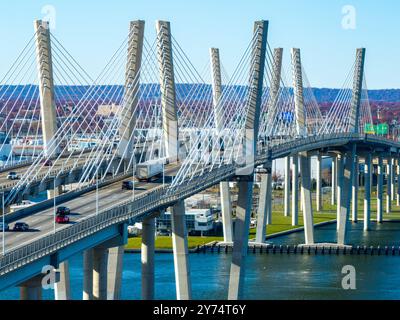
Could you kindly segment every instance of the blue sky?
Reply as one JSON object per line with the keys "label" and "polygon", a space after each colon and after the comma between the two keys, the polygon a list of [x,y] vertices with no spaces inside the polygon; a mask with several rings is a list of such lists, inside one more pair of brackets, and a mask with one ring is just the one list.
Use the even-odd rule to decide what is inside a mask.
{"label": "blue sky", "polygon": [[[222,61],[228,72],[232,72],[242,52],[250,41],[254,20],[265,19],[270,21],[269,40],[271,47],[284,47],[286,68],[289,68],[289,51],[291,47],[298,47],[302,49],[303,64],[311,84],[317,87],[341,87],[354,59],[356,47],[367,47],[366,74],[369,88],[400,88],[400,65],[397,60],[400,55],[400,42],[399,38],[400,22],[397,15],[400,11],[400,2],[396,0],[375,1],[371,0],[235,0],[115,0],[111,1],[77,0],[15,0],[0,2],[0,26],[2,41],[0,75],[4,74],[22,48],[33,34],[33,20],[46,16],[42,12],[43,6],[50,5],[55,8],[56,27],[53,32],[70,52],[90,74],[96,76],[127,34],[129,20],[146,19],[147,36],[152,39],[155,34],[155,21],[158,19],[171,21],[173,34],[198,69],[202,69],[208,60],[208,47],[220,47]],[[342,9],[346,4],[355,8],[356,29],[343,29],[342,24],[343,15]]]}

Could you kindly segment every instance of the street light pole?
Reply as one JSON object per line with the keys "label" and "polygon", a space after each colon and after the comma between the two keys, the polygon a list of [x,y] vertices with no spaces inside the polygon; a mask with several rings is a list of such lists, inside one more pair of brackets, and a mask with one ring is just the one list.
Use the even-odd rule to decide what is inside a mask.
{"label": "street light pole", "polygon": [[[135,199],[135,162],[133,158],[132,161],[132,176],[133,180],[132,178],[133,192],[133,202]],[[133,157],[135,156],[134,154]]]}
{"label": "street light pole", "polygon": [[96,173],[96,215],[98,215],[99,211],[99,195],[98,191],[99,193],[98,177],[98,173]]}
{"label": "street light pole", "polygon": [[53,230],[55,235],[56,231],[56,179],[54,176],[54,183],[53,187],[54,187],[53,197],[54,209],[53,224],[54,230]]}
{"label": "street light pole", "polygon": [[5,254],[5,211],[4,196],[4,192],[2,192],[2,227],[3,239],[2,238],[3,257]]}

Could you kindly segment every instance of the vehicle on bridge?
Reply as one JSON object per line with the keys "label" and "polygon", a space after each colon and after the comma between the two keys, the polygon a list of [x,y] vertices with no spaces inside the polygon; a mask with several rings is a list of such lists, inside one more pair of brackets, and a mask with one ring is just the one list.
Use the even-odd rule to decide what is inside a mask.
{"label": "vehicle on bridge", "polygon": [[10,180],[19,180],[20,178],[20,177],[17,172],[9,172],[8,176],[7,174],[7,179]]}
{"label": "vehicle on bridge", "polygon": [[30,228],[28,224],[24,222],[18,222],[14,225],[13,230],[13,231],[18,232],[24,232],[29,230]]}
{"label": "vehicle on bridge", "polygon": [[134,182],[132,181],[123,181],[122,184],[122,190],[133,190],[134,188]]}
{"label": "vehicle on bridge", "polygon": [[49,167],[53,165],[53,162],[52,161],[47,159],[46,161],[46,159],[42,161],[42,163],[45,167]]}
{"label": "vehicle on bridge", "polygon": [[163,162],[159,160],[152,160],[154,161],[150,161],[143,163],[141,163],[137,165],[136,173],[139,180],[141,181],[145,181],[149,182],[150,181],[154,178],[159,176],[163,171]]}
{"label": "vehicle on bridge", "polygon": [[66,224],[70,222],[70,218],[69,217],[70,213],[70,209],[66,207],[59,207],[57,208],[56,217],[56,223],[61,224]]}
{"label": "vehicle on bridge", "polygon": [[10,206],[10,212],[12,213],[19,210],[26,208],[27,208],[36,204],[38,203],[34,202],[33,202],[29,200],[24,200],[21,202]]}

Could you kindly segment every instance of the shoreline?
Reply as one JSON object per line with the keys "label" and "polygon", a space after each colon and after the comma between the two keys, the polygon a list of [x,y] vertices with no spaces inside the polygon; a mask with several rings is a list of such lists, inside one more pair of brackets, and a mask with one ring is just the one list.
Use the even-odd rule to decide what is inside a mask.
{"label": "shoreline", "polygon": [[[304,231],[304,226],[288,230],[282,231],[269,235],[266,236],[266,240],[271,239],[290,234]],[[318,223],[314,225],[315,228],[320,227],[326,225],[333,224],[337,222],[337,220],[329,220],[331,221],[326,221]],[[169,254],[173,253],[173,249],[155,249],[155,253],[160,254]],[[125,249],[124,252],[126,254],[136,254],[141,253],[141,249]],[[196,248],[189,249],[189,253],[197,253],[200,247],[196,247]],[[220,242],[213,241],[209,243],[204,245],[205,246],[218,243]],[[253,242],[254,239],[249,240]]]}

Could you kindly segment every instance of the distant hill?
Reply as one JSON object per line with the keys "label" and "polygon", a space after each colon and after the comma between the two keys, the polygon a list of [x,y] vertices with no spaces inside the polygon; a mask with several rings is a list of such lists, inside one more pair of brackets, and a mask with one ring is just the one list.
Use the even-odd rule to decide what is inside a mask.
{"label": "distant hill", "polygon": [[[36,98],[38,93],[34,85],[14,86],[0,86],[0,95],[3,101],[12,100],[22,100],[26,98]],[[368,93],[370,101],[386,103],[400,103],[400,89],[384,89],[382,90],[369,90]],[[56,94],[58,99],[63,100],[80,100],[88,89],[88,86],[56,86]],[[328,105],[332,103],[338,95],[339,89],[323,88],[313,88],[314,94],[319,103],[328,104]],[[106,96],[108,92],[112,91],[114,92],[113,96],[115,100],[120,100],[123,95],[123,87],[118,85],[113,86],[107,85],[97,86],[96,97],[99,98]],[[191,92],[199,92],[199,99],[201,97],[203,90],[197,90],[193,87],[199,84],[177,84],[177,91],[181,97]],[[147,91],[146,95],[150,98],[155,96],[159,97],[160,92],[158,84],[143,85],[142,88]]]}
{"label": "distant hill", "polygon": [[[400,102],[400,89],[383,89],[381,90],[368,90],[369,101],[382,102]],[[333,102],[338,95],[339,89],[321,88],[313,88],[314,94],[318,102],[325,103]]]}

